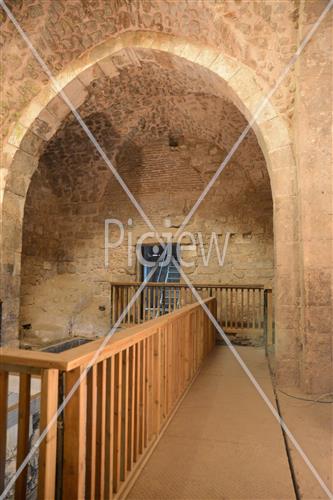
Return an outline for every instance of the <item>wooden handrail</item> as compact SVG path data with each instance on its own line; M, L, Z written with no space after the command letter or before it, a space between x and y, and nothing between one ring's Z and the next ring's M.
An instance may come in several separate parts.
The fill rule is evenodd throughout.
M67 351L56 353L51 353L40 351L32 351L23 349L0 347L0 369L5 369L9 365L19 371L21 367L26 367L33 373L42 368L54 368L66 372L78 367L87 365L103 342L103 338L80 345ZM112 336L104 348L96 362L98 362L146 338L159 328L164 326L170 321L170 317L176 319L187 314L192 310L198 307L198 303L186 305L182 308L154 319L147 321L143 324L134 325L122 332L118 332ZM206 304L212 301L213 297L203 300Z
M62 491L74 499L91 498L117 498L130 483L157 442L184 394L195 378L205 357L215 345L215 330L200 304L193 303L173 312L114 334L68 402L58 429L55 422L41 445L38 460L38 498L52 500L62 484ZM104 340L100 339L61 353L36 352L7 348L1 348L0 383L0 427L2 439L0 445L0 489L3 490L6 455L6 436L8 408L8 376L12 373L20 372L20 391L19 396L20 418L18 429L17 454L17 464L21 462L31 446L29 439L30 403L30 374L40 373L41 379L39 432L45 428L61 402L80 378L86 366L91 361ZM27 475L23 474L15 486L15 497L25 499L27 492ZM204 301L214 316L216 315L216 299L212 296Z
M192 285L203 300L214 295L217 301L217 319L227 334L235 335L245 335L253 340L257 344L263 342L265 321L264 300L265 294L272 290L258 284L252 285L233 285L196 283ZM147 282L138 298L131 305L123 315L125 308L134 297L142 282L110 282L110 322L112 326L122 315L122 326L128 326L146 321L154 317L165 314L166 311L175 310L195 300L191 290L186 283Z
M220 284L219 284L192 283L195 288L227 288L250 289L267 289L263 284L246 285ZM182 288L188 288L188 285L185 283L176 283L168 282L170 283L162 282L147 282L145 286L154 287L168 287L176 286ZM123 286L138 286L143 283L139 281L134 281L132 282L110 282L110 285Z

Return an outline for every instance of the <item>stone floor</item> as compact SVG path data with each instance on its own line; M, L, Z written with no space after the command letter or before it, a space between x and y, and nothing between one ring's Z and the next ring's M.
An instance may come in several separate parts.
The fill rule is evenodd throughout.
M201 499L266 499L295 499L294 491L282 434L279 425L242 370L227 347L219 346L214 350L177 412L129 495L129 499ZM250 347L238 347L239 352L270 399L274 402L274 394L271 379L263 350Z
M327 486L333 492L333 404L308 402L292 398L285 395L278 391L278 396L281 413L292 433ZM327 499L327 496L294 447L290 444L290 451L300 496L304 500L308 500ZM309 395L298 392L293 388L286 387L282 389L287 393L294 396L309 399ZM332 395L326 395L326 397L322 397L320 401L327 401L332 400Z

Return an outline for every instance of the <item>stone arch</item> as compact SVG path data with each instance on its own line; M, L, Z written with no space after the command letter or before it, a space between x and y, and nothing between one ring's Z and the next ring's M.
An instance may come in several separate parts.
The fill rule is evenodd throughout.
M25 198L31 178L38 165L39 155L45 144L56 132L64 118L70 111L59 95L60 89L64 91L76 108L84 102L87 93L86 86L96 78L96 72L101 72L110 77L115 76L118 72L111 59L119 50L138 48L167 52L199 65L220 77L225 93L247 119L251 120L257 107L265 95L253 71L236 60L216 49L179 37L156 32L137 31L124 33L90 49L55 78L56 85L49 83L32 101L19 118L4 148L4 190L2 194L3 234L2 270L3 276L3 296L8 297L4 312L4 325L9 339L16 337L19 298L22 227ZM279 331L281 354L289 353L287 357L281 356L281 367L286 366L290 375L291 364L294 371L290 378L296 378L298 369L295 365L295 332L287 331L293 329L288 323L291 304L296 307L296 271L297 253L296 244L297 236L295 226L297 206L295 201L296 171L291 139L287 125L270 102L253 126L265 158L270 177L274 204L275 260L277 271L275 285L278 292L276 298L277 327ZM288 289L288 299L284 298L282 290Z
M217 49L179 37L162 33L136 31L121 34L89 50L69 67L62 71L55 78L56 85L50 82L31 102L22 114L13 129L4 148L6 185L5 190L11 188L11 179L18 153L22 151L33 157L37 156L43 142L48 141L55 133L63 119L70 111L59 95L60 89L64 91L76 108L84 101L86 95L85 88L94 78L94 70L97 64L104 74L111 77L118 73L110 58L122 49L141 48L167 52L202 66L219 76L225 84L225 93L249 121L253 116L255 111L266 95L257 80L255 72L236 60L222 53ZM272 184L274 181L275 164L272 152L285 147L285 167L293 169L295 164L291 150L291 140L287 124L269 102L253 126L266 160ZM277 189L272 186L273 198Z

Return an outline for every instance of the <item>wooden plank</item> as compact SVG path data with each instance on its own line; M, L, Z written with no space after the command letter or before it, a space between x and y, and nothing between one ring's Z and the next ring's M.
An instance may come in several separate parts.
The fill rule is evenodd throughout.
M29 452L29 434L30 412L30 398L31 378L30 374L20 374L19 396L18 417L17 451L16 464L16 469L18 469ZM28 467L26 466L17 479L15 486L15 500L26 499L27 475L27 471Z
M154 356L153 335L148 340L149 349L148 350L148 366L147 370L148 376L148 413L147 434L147 438L148 444L152 438L153 430L153 412L154 408L153 397L153 368Z
M121 481L125 481L127 476L127 466L128 444L128 410L129 380L129 349L123 350L122 368L122 408L121 431Z
M115 377L115 368L114 357L107 359L106 364L106 415L105 454L105 498L110 500L113 496L113 467L114 445L114 399L115 383L114 385Z
M7 428L8 406L8 372L0 370L0 492L4 491L5 483L5 474L6 458L7 436Z
M115 367L114 381L115 387L114 410L114 450L113 473L113 492L116 493L118 492L120 486L120 482L121 446L121 429L122 407L122 351L114 357Z
M57 445L57 423L56 420L48 431L39 448L38 494L39 500L52 500L55 496L56 461ZM50 369L42 370L41 383L40 418L40 432L42 433L49 424L57 411L58 403L58 382L59 374L58 370Z
M95 500L96 472L96 434L97 424L96 426L97 418L97 368L95 364L90 370L87 376L87 433L86 456L86 499Z
M147 400L147 342L148 338L142 341L142 372L141 403L141 412L140 416L141 424L140 449L142 454L147 445L146 434L146 422Z
M141 389L140 383L141 361L141 344L139 343L135 346L136 350L136 354L135 377L135 423L134 456L134 461L137 462L139 458L139 451L140 429L140 401L141 393L140 389Z
M136 352L135 346L132 346L129 350L129 382L128 405L128 426L127 449L127 470L130 471L132 470L134 461L134 451L135 429L135 374Z
M85 465L86 443L86 408L87 386L87 380L83 379L76 389L66 406L64 412L64 448L63 471L63 491L70 492L70 498L77 499L85 498ZM68 394L81 375L83 370L81 366L65 374L65 393Z
M96 498L104 499L105 473L105 428L106 406L106 361L103 361L97 364L97 419L96 423L97 427L96 438Z
M238 285L230 284L224 284L216 283L218 284L206 283L197 283L194 285L196 289L211 288L265 288L264 285L260 284ZM140 281L133 281L128 282L112 282L112 285L119 287L117 288L122 288L130 286L139 286L143 283ZM154 287L159 287L163 288L168 286L168 284L164 282L147 282L147 286ZM185 283L177 283L177 288L183 288L188 289L188 285Z
M152 366L153 374L153 414L152 431L153 435L157 437L161 426L161 333L159 330L153 337L153 368Z

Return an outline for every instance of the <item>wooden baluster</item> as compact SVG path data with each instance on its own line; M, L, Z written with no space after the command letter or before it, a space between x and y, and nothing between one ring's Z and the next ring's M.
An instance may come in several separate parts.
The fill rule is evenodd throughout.
M117 288L117 299L116 306L117 310L116 315L116 319L118 320L120 315L121 309L122 290L122 289L121 285L120 287L119 285Z
M264 319L263 315L264 305L264 290L262 289L260 289L259 308L259 318L260 324L259 328L263 331L264 325Z
M161 338L162 356L162 360L161 375L162 379L161 384L161 406L162 422L164 422L166 418L167 412L167 350L166 333L166 329L164 326L160 331Z
M243 329L244 327L244 290L242 287L241 292L241 317L240 328Z
M121 476L120 478L121 455L121 432L122 410L122 351L114 356L115 367L114 380L115 387L114 410L114 448L113 471L113 490L115 494L119 491Z
M225 324L225 328L227 328L228 322L228 288L225 288L224 291L224 308Z
M113 496L113 468L114 446L114 410L115 394L114 396L115 389L115 367L114 356L106 359L106 420L105 443L105 498L110 500Z
M139 378L138 383L139 389L138 410L138 439L139 437L138 446L138 453L142 455L143 449L143 412L144 390L144 346L142 341L138 343L140 347L139 350Z
M86 498L92 500L96 498L95 488L96 482L96 436L97 424L96 426L97 418L97 368L95 364L90 370L87 376L87 433L86 456Z
M53 499L55 496L55 489L57 449L57 421L55 420L41 443L39 450L38 483L38 499L45 500ZM57 369L43 369L41 372L41 385L40 408L40 433L42 434L45 428L49 426L57 411L58 405L58 380L59 374Z
M141 390L140 383L141 361L141 344L139 341L136 345L136 380L135 403L135 430L134 453L134 461L137 461L140 453L139 449L140 433L140 406Z
M127 459L127 467L128 471L131 471L133 467L134 457L134 451L135 429L135 374L136 352L135 346L132 346L129 350L129 366L128 379L129 383L128 404L128 437L127 444L128 442Z
M161 407L161 330L159 329L157 333L153 337L153 397L153 411L152 434L155 436L157 436L160 430L161 424L161 413L160 415Z
M17 441L17 446L16 469L20 466L28 453L29 449L29 433L30 411L30 401L31 379L30 374L20 373L19 400L18 430ZM22 500L26 498L27 476L27 471L28 467L26 466L17 479L15 486L15 500Z
M113 310L114 304L114 285L112 284L110 284L110 298L111 302L110 313L110 323L111 329L114 323L114 308Z
M129 349L123 350L122 371L122 408L121 431L121 465L120 463L121 471L121 480L125 482L127 475L127 466L128 444L128 413L129 379Z
M137 297L134 304L133 303L134 313L134 322L135 324L139 324L140 322L139 305L139 297ZM136 286L133 287L134 294L136 294L138 287Z
M151 297L150 295L151 289L148 285L147 287L147 305L146 303L147 310L146 321L148 321L150 319L151 309L150 310L151 304Z
M151 290L151 319L154 319L155 317L155 295L156 287L153 286Z
M259 311L260 295L260 289L256 289L255 307L256 315L256 329L259 329L260 321Z
M238 332L238 288L235 288L235 321L235 328L237 334Z
M215 298L216 296L216 317L217 321L221 324L222 316L221 318L222 301L221 296L222 298L222 290L220 286L216 288Z
M0 493L4 490L5 486L5 472L6 460L7 438L7 428L8 406L8 372L0 369Z
M146 422L147 400L147 371L146 373L147 365L147 339L142 341L142 389L141 412L141 431L140 450L142 454L146 446Z
M256 327L256 290L257 289L253 288L252 297L252 301L253 319L253 328L255 331Z
M87 382L84 378L76 389L66 406L64 412L64 453L63 476L63 491L70 492L71 498L80 499L85 497L85 463L86 421L86 412ZM83 367L79 367L66 373L65 378L66 394L68 394L83 372Z
M145 421L145 426L144 441L145 447L147 447L149 438L149 428L150 406L150 393L149 389L150 379L150 336L145 340L146 354L146 358L145 381L145 389L146 399L144 419Z
M106 361L102 361L97 364L97 420L96 427L97 425L96 442L96 498L104 499L105 495L104 491L105 483L105 432L106 426L105 427L106 408Z
M131 324L135 324L135 303L133 302L131 307L130 310L130 322ZM132 301L134 297L134 288L132 285L130 288L130 301Z
M152 311L153 303L153 288L151 285L148 290L149 294L149 319L150 321L153 317L153 309Z
M158 300L159 288L156 286L154 289L154 317L157 317L158 315Z
M157 289L157 316L161 315L160 314L160 308L161 294L162 290L160 286Z
M126 293L125 296L125 307L128 307L130 300L130 288L131 287L127 286L125 288ZM130 320L130 316L131 312L129 308L126 315L127 324L129 325L131 321Z
M143 321L147 321L147 308L148 306L147 285L143 290L142 294L143 298Z
M253 329L257 328L256 327L256 321L255 304L255 290L253 287L252 292L252 307L253 323Z
M269 292L268 290L267 301L267 329L268 345L272 345L274 344L273 331L273 295L271 289Z

